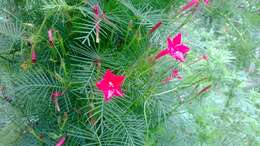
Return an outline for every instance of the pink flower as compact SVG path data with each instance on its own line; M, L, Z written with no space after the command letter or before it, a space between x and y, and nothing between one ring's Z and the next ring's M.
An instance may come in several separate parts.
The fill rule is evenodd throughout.
M96 20L95 24L96 23L95 27L96 31L96 42L99 43L99 34L100 30L99 17L99 6L98 4L94 5L93 10L93 11L95 15L95 22Z
M184 11L190 9L190 8L195 6L195 7L199 5L200 0L192 0L189 2L184 6L183 6L182 10ZM204 0L204 2L207 6L209 1L209 0Z
M65 142L66 139L64 135L62 138L60 138L58 142L57 142L55 146L62 146Z
M121 87L125 79L125 76L118 76L114 74L109 70L107 70L102 80L96 83L96 87L100 90L102 90L104 95L104 100L107 102L111 100L112 98L112 96L123 96L123 91L122 93Z
M36 63L37 57L36 52L37 51L33 50L32 51L31 57L32 63Z
M48 40L51 47L52 49L54 46L53 32L52 29L49 29L48 32Z
M162 22L160 21L156 23L149 32L149 33L153 33L155 31L161 26Z
M168 47L164 50L160 51L158 55L157 54L156 59L158 59L168 54L172 56L172 57L178 61L183 62L185 61L185 56L189 51L190 50L186 45L182 44L182 36L180 32L179 34L177 34L172 40L169 36L167 39L167 43Z
M162 83L166 83L175 78L180 79L178 80L182 80L182 78L179 74L179 70L178 69L174 69L172 72L171 76L167 77L166 79L162 81Z

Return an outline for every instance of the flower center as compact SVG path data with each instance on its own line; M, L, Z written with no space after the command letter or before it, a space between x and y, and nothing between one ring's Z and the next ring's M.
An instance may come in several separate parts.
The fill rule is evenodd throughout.
M114 84L111 82L107 82L109 83L109 87L114 87Z

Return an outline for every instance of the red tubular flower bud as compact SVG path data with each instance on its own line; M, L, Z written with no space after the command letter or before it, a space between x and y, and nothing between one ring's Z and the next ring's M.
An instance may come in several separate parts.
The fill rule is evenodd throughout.
M93 11L95 15L95 21L96 25L95 23L96 35L96 43L99 43L100 39L99 38L100 27L99 20L99 6L97 3L95 6L94 4Z
M34 50L32 50L31 59L33 64L36 63L37 59L36 51Z
M51 47L52 49L54 46L54 40L53 35L53 31L54 30L50 29L48 31L48 40Z
M205 87L197 94L200 95L204 93L209 91L208 90L211 88L211 85L209 85Z
M51 96L52 100L52 101L54 104L57 111L60 112L60 107L58 101L58 97L62 96L62 93L61 93L57 91L56 91L54 92L53 92Z
M149 32L150 34L157 30L161 25L162 23L160 20L159 22L155 24Z
M65 143L66 137L64 136L60 138L58 142L57 142L55 146L61 146Z
M201 58L203 60L208 61L208 55L202 55Z

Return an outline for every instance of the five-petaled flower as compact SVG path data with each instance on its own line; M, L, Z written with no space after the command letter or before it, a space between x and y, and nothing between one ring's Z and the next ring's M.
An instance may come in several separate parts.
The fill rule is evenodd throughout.
M125 79L125 76L118 76L114 74L108 69L105 74L102 80L96 83L96 85L98 89L103 91L104 99L107 103L108 102L112 99L113 96L123 96L123 91L122 93L121 87Z
M184 6L183 6L182 10L184 11L190 9L192 7L197 7L199 4L200 0L192 0L189 2ZM209 2L209 0L204 0L204 2L207 6Z
M186 45L182 44L182 36L180 32L179 34L177 34L172 40L169 36L167 39L167 43L168 47L165 49L159 52L159 53L156 57L156 59L158 59L168 54L172 56L172 57L178 61L183 62L185 61L185 56L189 51L190 50Z

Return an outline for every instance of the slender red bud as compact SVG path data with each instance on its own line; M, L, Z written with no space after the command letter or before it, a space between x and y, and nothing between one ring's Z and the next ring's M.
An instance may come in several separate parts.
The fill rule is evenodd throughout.
M59 139L59 140L56 144L55 146L61 146L65 143L66 137L64 135L63 137Z
M170 76L163 80L161 82L165 84L166 83L167 83L173 79L176 78L180 80L182 80L182 78L179 74L179 70L177 69L173 69L171 76Z
M53 35L53 31L54 30L50 29L48 31L48 40L51 47L52 49L54 46L54 40Z
M61 94L63 93L56 91L52 93L52 97L53 99L58 97L63 95Z
M99 6L97 3L95 6L94 4L93 11L95 15L95 19L96 23L95 27L96 31L96 43L99 43L100 42L99 35L100 30L99 17Z
M36 63L37 58L36 51L34 50L32 50L31 59L33 64Z
M159 22L155 24L149 32L150 34L157 30L161 25L162 23L160 20Z
M209 85L207 86L201 90L198 94L199 95L204 94L202 93L208 92L208 91L211 87L211 85Z
M182 7L182 11L185 11L189 9L194 6L195 7L197 7L199 4L199 0L191 0L191 1L186 4L186 5Z
M202 55L201 58L203 60L208 61L208 55Z
M60 107L58 101L58 97L62 96L62 93L61 93L57 91L56 91L54 92L53 92L51 97L53 102L55 106L55 108L59 113L60 111Z

